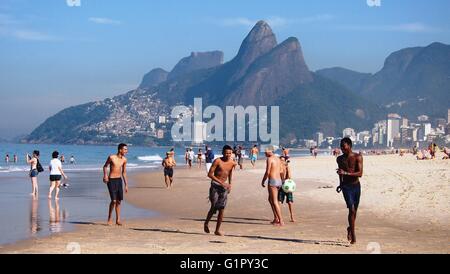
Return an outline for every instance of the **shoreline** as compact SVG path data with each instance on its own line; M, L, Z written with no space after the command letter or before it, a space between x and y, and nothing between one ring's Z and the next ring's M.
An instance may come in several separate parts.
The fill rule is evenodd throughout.
M128 195L125 195L126 202L137 207L151 210L162 215L148 219L129 220L124 212L125 227L105 227L102 221L76 225L75 231L60 234L41 239L24 241L0 249L0 253L67 253L66 245L70 242L80 242L82 253L125 253L304 253L371 253L371 243L378 243L382 253L450 253L448 242L450 235L448 228L438 224L420 221L420 214L411 220L402 215L390 217L389 212L382 214L383 208L373 207L373 199L378 198L369 184L376 180L378 162L411 160L397 156L377 156L365 157L367 174L362 179L363 193L361 207L357 221L357 244L350 247L345 234L347 212L343 198L335 193L336 178L330 176L335 170L327 168L335 165L335 158L325 157L318 159L303 157L293 159L291 165L295 165L294 176L298 189L294 196L294 205L297 222L292 224L286 220L286 225L280 229L269 225L271 213L267 200L267 190L261 188L260 182L263 172L264 161L259 160L256 169L251 169L247 160L244 164L247 169L234 172L235 185L230 195L222 229L226 236L221 237L205 234L203 230L203 221L209 208L208 197L209 181L203 168L193 167L191 171L184 167L175 169L174 189L166 190L161 171L139 172L130 177L133 184ZM288 215L287 206L283 206L282 211L285 219ZM214 230L214 217L209 229ZM448 188L444 188L444 194L448 195ZM444 223L448 221L448 213L446 213ZM443 163L444 167L448 167L448 163ZM448 171L441 174L448 176ZM98 242L92 243L93 238Z

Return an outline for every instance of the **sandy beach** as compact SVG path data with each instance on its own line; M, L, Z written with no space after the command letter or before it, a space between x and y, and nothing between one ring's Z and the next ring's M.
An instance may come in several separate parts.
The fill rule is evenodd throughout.
M259 161L253 170L247 160L244 164L245 170L235 170L233 189L230 195L222 229L226 236L221 237L203 233L203 221L209 208L208 194L209 182L204 169L179 167L175 171L174 189L166 190L161 171L137 174L131 178L132 186L125 200L135 206L158 212L160 216L149 219L127 220L127 212L123 212L124 227L107 227L104 219L93 223L79 220L76 231L53 235L49 237L24 241L0 248L1 253L181 253L268 253L272 254L315 253L450 253L450 161L438 160L418 161L411 155L364 156L364 176L361 180L362 194L357 223L357 243L351 246L346 239L347 211L342 195L335 192L339 180L335 173L336 161L333 156L296 158L290 163L298 187L294 195L296 223L289 223L287 205L282 207L286 223L285 227L274 227L270 223L272 216L267 199L267 189L261 187L260 183L264 172L264 161ZM210 222L210 228L214 230L215 222Z

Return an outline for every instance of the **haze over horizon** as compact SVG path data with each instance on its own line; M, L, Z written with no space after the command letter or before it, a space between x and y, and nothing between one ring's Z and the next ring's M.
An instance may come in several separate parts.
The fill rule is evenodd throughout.
M227 62L235 56L244 37L258 20L266 20L273 29L279 42L291 36L297 37L301 43L307 64L311 70L338 66L362 72L374 73L382 68L384 60L390 53L407 47L426 46L435 41L450 44L450 20L448 16L450 2L444 0L422 1L382 1L381 7L369 7L365 0L337 1L284 1L283 5L267 1L229 1L218 3L203 1L147 1L139 0L132 3L117 0L105 2L81 0L81 7L69 7L64 0L53 1L5 0L0 3L0 88L2 96L0 103L0 116L6 118L0 121L0 138L8 138L28 133L50 116L67 107L121 94L137 87L145 73L158 66L169 72L179 60L194 51L222 50Z

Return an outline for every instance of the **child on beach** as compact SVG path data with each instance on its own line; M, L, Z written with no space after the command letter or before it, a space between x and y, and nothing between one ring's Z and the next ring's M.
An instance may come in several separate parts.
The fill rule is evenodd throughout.
M288 193L284 192L285 191L281 187L278 192L278 201L282 204L283 204L285 200L288 205L290 214L290 220L291 222L295 222L293 211L293 207L292 206L294 201L293 200L293 194L292 192ZM283 185L286 180L291 179L291 170L289 164L290 162L291 161L287 160L285 156L280 156L281 164L281 176L283 183Z

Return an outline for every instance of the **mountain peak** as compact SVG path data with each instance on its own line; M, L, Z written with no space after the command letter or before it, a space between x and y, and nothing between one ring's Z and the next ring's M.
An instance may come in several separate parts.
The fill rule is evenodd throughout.
M139 87L140 88L148 88L156 86L161 83L165 81L166 81L167 77L169 73L163 69L161 68L152 69L149 73L145 74Z
M238 72L235 74L231 80L233 81L237 80L244 75L248 67L258 58L266 54L270 51L277 46L277 41L275 36L271 28L266 22L261 20L255 25L246 37L241 45L241 46L237 55L233 60L236 66L240 68Z
M211 51L209 52L191 52L190 56L184 58L180 60L170 73L167 78L169 79L173 79L177 77L191 72L195 70L211 68L222 64L223 62L224 55L222 51Z

